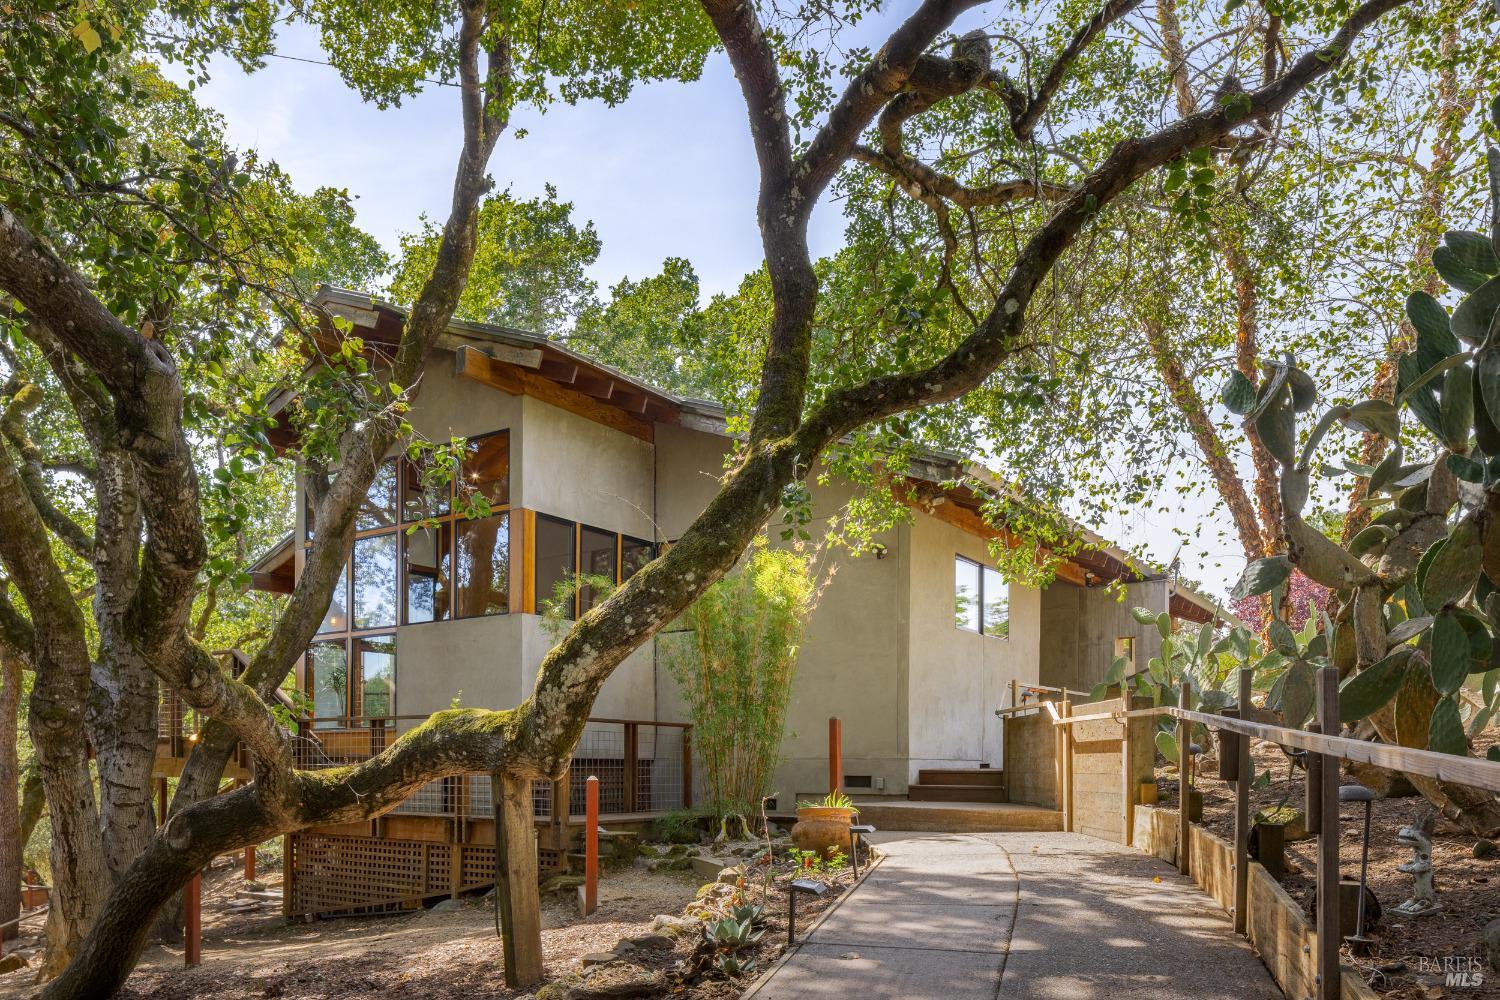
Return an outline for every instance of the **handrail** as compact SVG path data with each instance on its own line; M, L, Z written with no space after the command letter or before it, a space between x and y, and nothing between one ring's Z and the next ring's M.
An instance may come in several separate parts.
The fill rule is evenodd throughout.
M1182 709L1175 706L1160 706L1149 708L1097 713L1054 719L1054 725L1068 726L1080 723L1166 716L1321 754L1492 791L1500 793L1500 762L1378 743Z

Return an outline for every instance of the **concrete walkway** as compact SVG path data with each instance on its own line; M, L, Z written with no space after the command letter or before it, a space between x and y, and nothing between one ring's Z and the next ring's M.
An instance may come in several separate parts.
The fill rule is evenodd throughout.
M775 973L746 996L761 1000L828 997L897 998L904 1000L1116 1000L1280 1000L1283 994L1216 904L1173 868L1134 850L1076 834L1040 832L976 834L880 834L875 838L886 858L858 889L840 903Z

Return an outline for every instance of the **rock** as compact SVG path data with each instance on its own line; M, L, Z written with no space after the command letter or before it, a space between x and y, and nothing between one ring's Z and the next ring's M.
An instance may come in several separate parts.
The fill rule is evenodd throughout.
M569 994L569 988L561 983L549 983L541 987L535 994L535 1000L568 1000Z
M627 938L621 938L616 943L611 950L617 957L621 957L635 950L635 946Z
M579 960L579 963L582 968L589 968L594 966L607 964L617 960L619 956L613 952L595 952L582 955Z
M0 957L0 974L3 974L27 968L28 964L26 958L20 954L14 953Z
M462 900L450 898L440 901L431 908L430 912L435 913L442 913L458 911L462 909L463 905Z
M668 849L666 856L671 859L679 859L688 857L691 850L689 845L677 843Z
M651 931L671 937L679 937L686 933L696 933L700 922L689 918L664 914L655 916L651 925Z
M539 893L546 894L556 892L562 892L584 884L585 880L583 876L563 874L559 874L550 877L540 884Z
M710 858L692 857L690 861L691 868L696 874L709 879L717 879L721 872L725 870L724 866L718 861Z
M637 847L637 853L642 857L649 859L655 859L663 856L663 850L659 847L655 845L641 843Z
M248 891L261 892L267 891L265 884L259 881L253 880L249 880L244 883L243 888Z
M743 866L732 866L722 869L717 876L717 882L724 884L734 884L743 876Z
M1473 857L1477 859L1481 859L1495 856L1500 850L1500 846L1488 839L1479 839L1474 844L1471 852Z
M672 938L666 935L658 933L648 933L626 939L633 947L645 950L670 950L675 946Z
M1492 970L1500 971L1500 918L1487 923L1482 933L1487 963Z

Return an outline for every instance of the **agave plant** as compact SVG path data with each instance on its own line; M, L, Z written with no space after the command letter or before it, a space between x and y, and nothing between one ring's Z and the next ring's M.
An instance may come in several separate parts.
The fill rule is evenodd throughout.
M1436 271L1462 298L1451 313L1434 297L1418 290L1406 300L1406 316L1415 332L1414 348L1399 358L1395 400L1374 399L1326 408L1298 449L1298 416L1313 410L1318 396L1314 381L1290 360L1269 366L1259 386L1236 373L1225 388L1224 401L1254 427L1282 469L1281 488L1288 553L1250 563L1233 592L1235 597L1269 593L1285 584L1294 567L1334 592L1334 616L1321 616L1317 638L1301 646L1285 626L1271 635L1273 645L1298 658L1284 680L1280 700L1289 722L1311 699L1311 669L1324 657L1341 670L1340 709L1344 722L1368 718L1384 741L1460 755L1468 751L1468 736L1484 728L1500 708L1500 652L1494 637L1500 614L1500 289L1500 150L1487 149L1492 209L1490 234L1450 230L1432 256ZM1389 451L1377 466L1320 464L1319 475L1368 477L1366 507L1374 516L1345 548L1303 519L1317 452L1329 430L1337 423L1389 439ZM1479 791L1415 779L1426 796L1476 829L1500 823L1500 803ZM1499 99L1490 108L1500 127Z
M705 924L704 935L717 951L732 953L757 942L763 934L763 930L756 929L754 919L737 920L732 917L726 917Z

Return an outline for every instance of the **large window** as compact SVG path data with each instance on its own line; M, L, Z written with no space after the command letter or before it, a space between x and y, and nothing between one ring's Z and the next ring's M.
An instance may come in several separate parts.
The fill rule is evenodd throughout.
M955 624L959 629L1003 638L1009 637L1009 599L1008 586L998 571L962 556L955 556Z
M649 541L538 513L535 520L533 581L538 612L544 602L555 600L560 584L570 584L578 573L580 581L574 592L568 617L576 617L604 599L604 595L588 584L587 578L603 576L617 585L628 579L655 557L655 545Z
M507 613L510 589L509 434L503 431L468 440L452 481L437 486L422 464L404 459L383 462L355 516L355 540L317 637L308 650L302 689L311 693L316 726L326 728L363 724L363 720L396 713L396 642L392 630L399 624ZM489 515L472 519L457 514L479 496L489 505ZM306 537L309 545L317 527L310 498L305 511Z
M510 579L510 480L508 432L502 431L467 440L457 473L449 483L433 486L427 468L419 462L403 461L401 513L404 587L403 623L412 624L507 613L509 609ZM458 513L480 497L490 506L490 516L469 519Z

